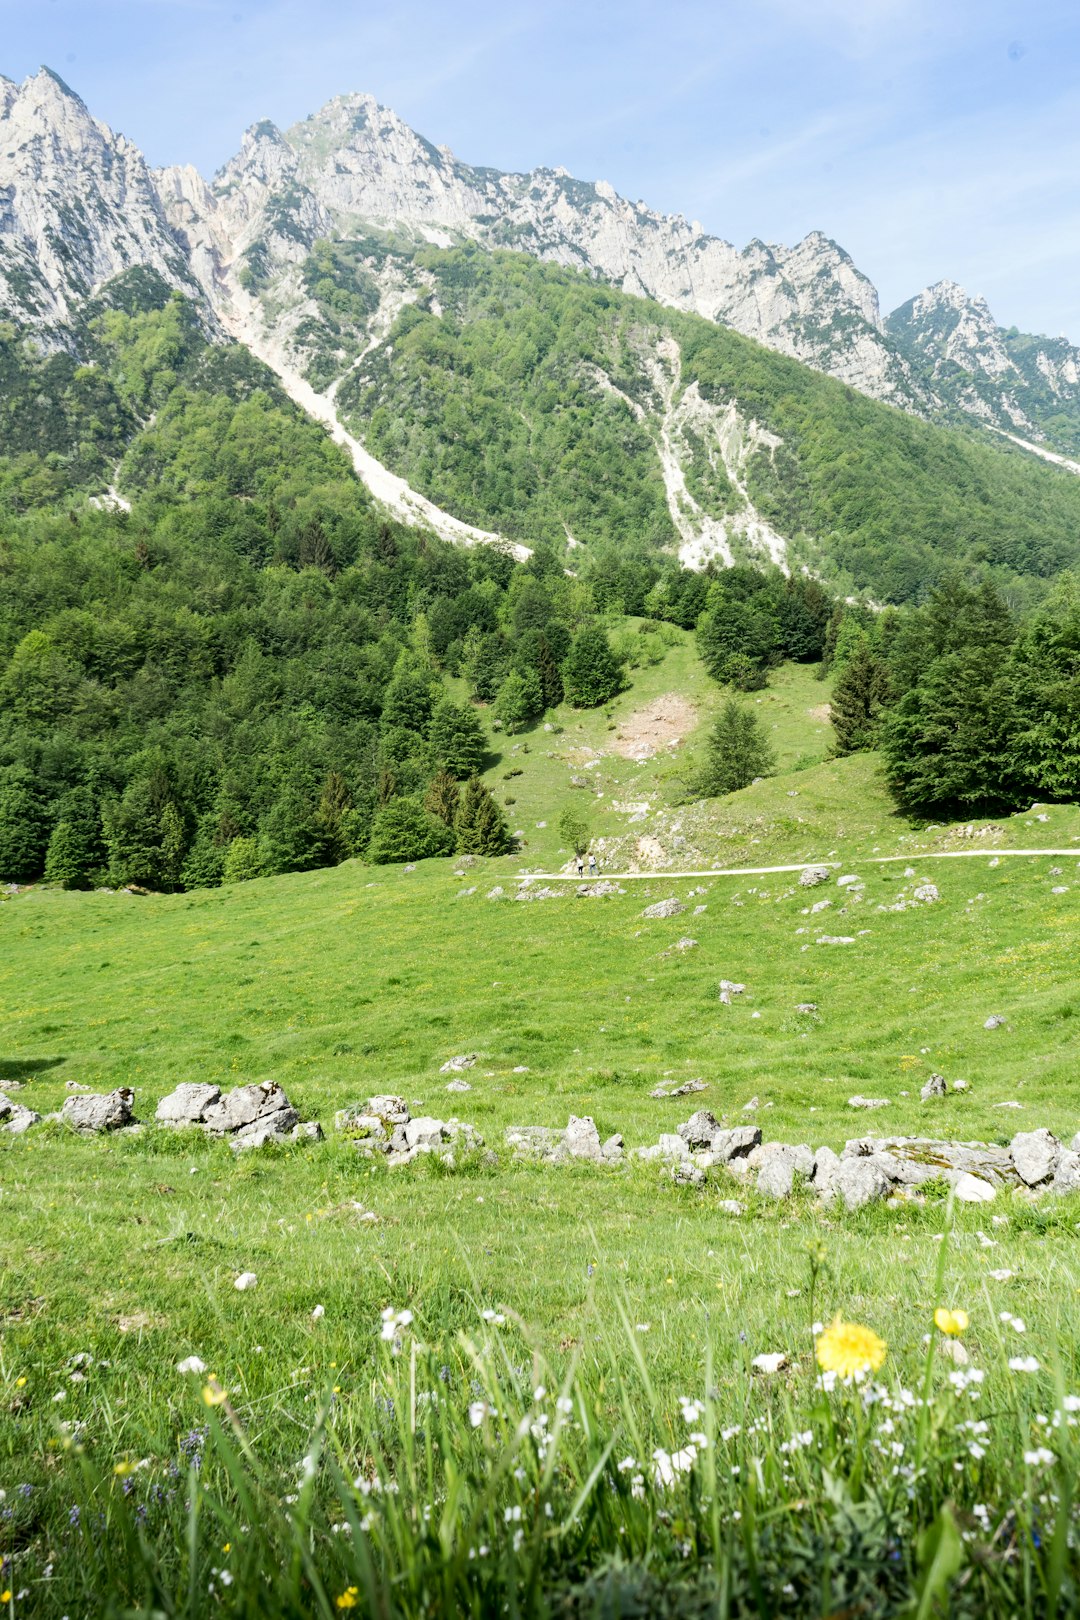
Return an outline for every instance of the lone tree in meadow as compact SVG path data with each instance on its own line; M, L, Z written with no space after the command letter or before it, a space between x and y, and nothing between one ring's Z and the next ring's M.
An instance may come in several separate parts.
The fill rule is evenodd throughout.
M776 758L759 719L750 706L732 696L724 702L708 740L705 763L694 787L699 797L718 797L746 787L757 777L767 775L775 769Z
M487 787L475 776L466 785L456 820L456 853L492 856L505 854L510 846L509 832L503 815Z
M557 825L559 834L563 843L570 846L575 855L584 855L589 845L589 829L587 823L569 806L560 814Z

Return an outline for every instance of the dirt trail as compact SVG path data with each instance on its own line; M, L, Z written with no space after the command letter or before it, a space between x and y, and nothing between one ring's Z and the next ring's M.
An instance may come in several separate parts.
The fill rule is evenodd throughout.
M844 862L832 860L812 861L770 866L696 870L652 870L636 872L605 871L600 875L606 880L647 880L759 875L802 871L815 866L838 870L845 866L894 863L901 862L910 865L932 860L975 858L994 859L1007 856L1022 857L1072 857L1080 860L1080 845L1069 848L1029 849L1006 849L994 848L940 852L911 853L889 856L850 857ZM525 881L544 881L567 880L566 873L531 873Z

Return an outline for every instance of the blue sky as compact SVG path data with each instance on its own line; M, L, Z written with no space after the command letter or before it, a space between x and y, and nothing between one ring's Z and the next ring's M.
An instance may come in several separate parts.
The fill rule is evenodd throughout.
M945 275L986 296L1000 322L1080 339L1080 9L1073 0L698 0L551 3L340 0L0 0L0 72L19 80L45 61L77 88L97 116L136 140L154 163L192 161L209 173L235 151L242 128L265 115L286 126L344 90L368 90L430 138L472 162L513 169L561 164L583 179L607 178L625 195L691 218L740 245L755 236L790 243L816 227L837 239L879 287L885 311Z

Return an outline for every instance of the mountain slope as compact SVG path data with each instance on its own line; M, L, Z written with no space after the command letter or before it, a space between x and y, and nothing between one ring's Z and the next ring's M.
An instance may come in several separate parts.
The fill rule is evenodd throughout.
M742 251L679 216L666 216L620 197L605 181L581 182L559 168L514 175L461 163L447 148L434 146L368 95L339 96L311 118L283 133L267 120L247 131L240 151L208 188L189 170L164 170L158 180L171 218L190 244L196 266L211 293L239 258L255 279L268 277L275 264L295 262L302 248L334 230L353 236L360 225L394 229L443 247L470 238L488 247L512 247L569 267L587 269L625 290L730 326L875 395L917 408L928 403L907 364L883 336L875 288L837 245L817 231L791 249L754 241Z
M923 375L943 408L956 419L971 417L999 430L1040 440L1069 456L1080 450L1080 351L1063 338L1049 339L998 327L985 301L948 280L935 284L890 314L885 330L910 361L914 373Z

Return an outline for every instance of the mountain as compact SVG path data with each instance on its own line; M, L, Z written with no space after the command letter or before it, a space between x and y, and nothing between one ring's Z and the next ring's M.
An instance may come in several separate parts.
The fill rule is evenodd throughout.
M939 401L939 410L957 419L974 418L997 430L1027 439L1041 440L1068 455L1080 451L1080 351L1065 340L1026 335L997 325L984 299L970 296L953 281L944 280L923 291L888 317L885 330Z
M177 437L197 419L174 391L221 389L235 404L282 390L349 452L355 472L393 516L466 545L502 541L523 555L538 545L676 553L685 565L753 560L812 570L841 591L893 602L915 597L950 563L989 565L1020 592L1078 561L1080 482L1037 463L999 433L990 372L1024 367L1041 377L1068 418L1070 357L995 328L983 305L974 321L940 300L882 324L875 289L835 244L816 232L791 250L754 243L741 250L558 169L516 175L464 165L366 96L344 96L287 132L261 122L210 184L190 166L151 172L131 143L102 124L46 69L20 87L3 80L0 101L0 395L0 494L21 509L93 482L133 496L151 487L160 445L188 464ZM946 347L962 342L988 380L959 389ZM1036 437L1031 411L1006 418L1015 438Z
M84 302L112 278L135 265L153 270L169 285L197 297L199 284L167 221L158 189L140 151L129 141L92 117L82 100L52 72L45 68L20 86L0 77L0 312L35 330L47 347L56 345Z
M791 249L755 241L740 250L679 216L665 216L620 197L607 181L579 182L561 168L513 174L462 164L447 148L434 146L368 95L337 97L317 114L283 133L267 121L246 132L240 151L208 188L191 169L163 170L159 183L173 222L183 234L211 296L238 264L265 283L322 235L353 235L360 226L398 231L443 247L471 238L488 247L508 247L598 275L622 289L727 325L882 399L915 408L927 403L921 387L883 334L876 291L839 246L817 231Z

